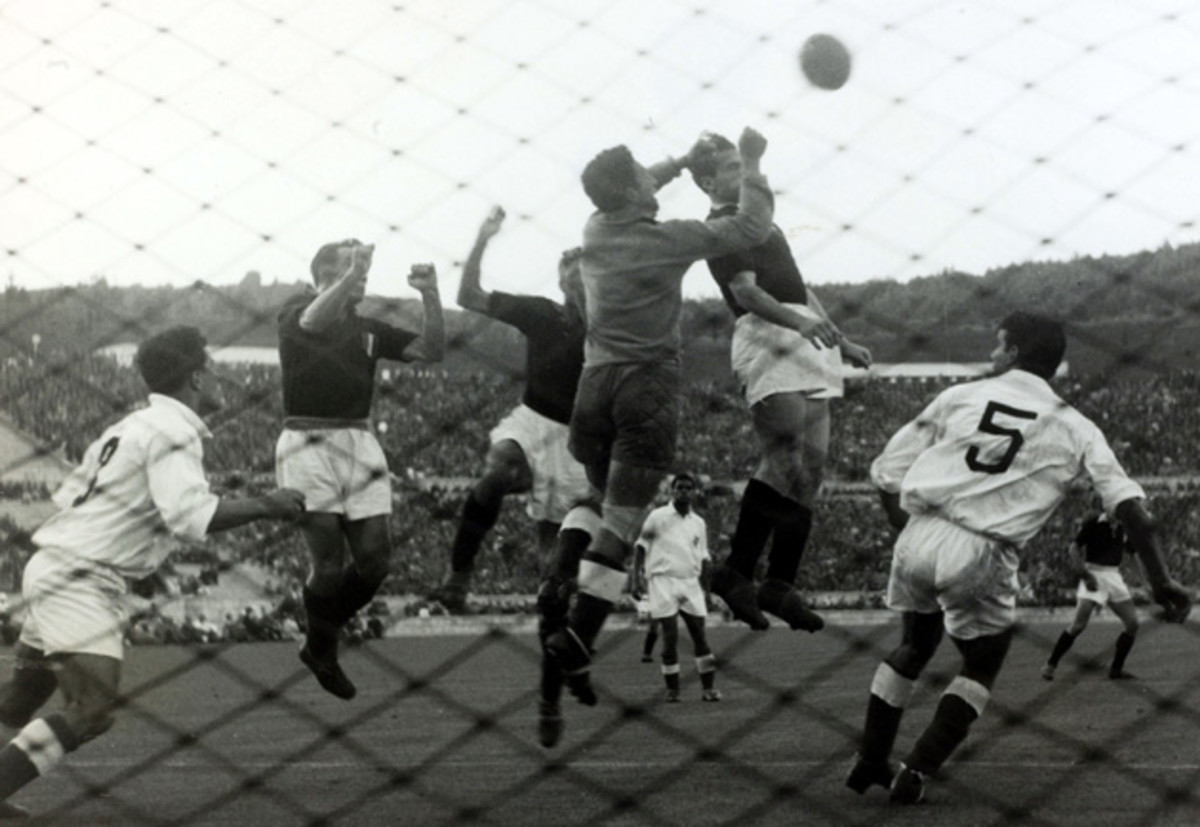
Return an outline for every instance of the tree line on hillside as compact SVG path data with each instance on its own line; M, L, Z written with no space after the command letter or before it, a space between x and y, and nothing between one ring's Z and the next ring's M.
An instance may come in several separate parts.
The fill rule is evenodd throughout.
M1085 373L1158 368L1195 358L1200 341L1200 243L1121 256L1080 257L1064 262L1031 262L994 269L980 277L953 271L902 282L878 279L859 284L819 285L821 300L846 332L871 347L878 361L983 361L992 345L995 322L1012 309L1035 309L1057 315L1069 323L1075 348L1068 358ZM307 288L303 282L265 284L252 272L239 285L217 287L199 281L188 287L112 287L102 279L82 286L33 291L9 285L0 298L0 358L40 349L47 353L92 350L109 344L138 341L149 332L173 324L199 324L213 344L274 346L276 309L291 295ZM522 339L513 329L449 308L450 368L520 370ZM704 355L729 338L733 319L718 298L686 302L682 323L686 351ZM418 318L417 301L370 297L362 312L398 320ZM688 278L708 278L701 264Z

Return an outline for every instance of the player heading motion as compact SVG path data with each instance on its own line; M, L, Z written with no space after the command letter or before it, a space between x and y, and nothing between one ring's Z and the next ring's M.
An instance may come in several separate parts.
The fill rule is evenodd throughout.
M1067 495L1073 479L1087 475L1106 510L1123 524L1167 621L1182 622L1191 610L1190 595L1169 575L1140 486L1127 476L1099 428L1056 395L1049 384L1064 356L1066 341L1061 323L1019 311L1002 320L991 357L995 376L949 388L893 436L871 467L871 479L879 489L891 523L901 530L895 544L887 595L888 606L902 613L902 642L879 666L873 679L858 759L845 783L860 794L874 784L889 787L892 801L908 805L923 799L925 778L939 769L967 735L972 723L983 713L1013 637L1019 551L1038 532ZM937 649L945 629L962 655L962 669L942 694L933 719L894 774L888 761L901 719L915 682Z
M27 615L17 646L13 678L0 692L0 723L21 730L0 754L0 818L23 812L6 801L16 790L48 771L68 753L111 728L118 705L125 619L122 601L129 581L147 577L161 565L168 551L155 541L165 532L191 540L261 519L295 519L305 511L304 494L283 487L254 498L228 499L211 492L203 470L202 441L211 435L202 418L223 407L224 393L211 370L204 337L195 327L173 327L143 341L134 362L150 391L147 407L133 412L108 428L87 450L82 461L53 496L60 509L32 535L37 550L25 566L22 589ZM65 701L61 712L30 720L58 687Z
M421 334L358 315L355 308L363 300L374 247L352 239L321 246L310 265L315 288L288 301L279 314L279 342L285 422L276 447L276 472L279 483L306 492L309 510L300 525L311 555L312 568L303 592L307 621L306 639L299 656L325 689L343 700L353 698L357 690L338 664L338 635L342 626L373 598L389 571L392 542L388 519L392 509L390 477L386 458L369 421L378 360L440 362L444 351L444 320L434 267L428 264L413 265L407 283L421 294L424 316Z
M525 385L521 403L492 430L483 473L466 498L450 554L450 572L433 596L452 612L463 612L475 561L484 538L496 523L504 499L512 494L529 492L528 515L536 521L539 550L544 571L562 521L574 504L589 496L590 488L584 468L568 451L568 430L575 391L582 368L585 331L583 290L579 269L580 248L564 250L558 264L558 282L564 298L561 304L547 298L485 290L481 285L481 262L488 243L501 229L506 213L496 206L484 220L465 264L457 299L460 306L517 328L527 339Z
M755 246L765 240L771 225L773 198L758 165L767 143L755 130L745 129L738 144L742 164L738 209L733 215L705 221L656 221L656 191L691 165L692 154L647 168L638 163L624 145L601 151L582 173L583 188L597 209L584 228L581 269L586 298L587 330L584 364L570 426L570 451L583 463L594 486L603 493L602 523L580 565L577 596L566 628L548 637L545 648L566 674L568 687L581 699L594 699L587 672L594 642L626 582L625 561L660 484L674 460L679 414L681 281L692 262Z
M760 631L770 627L764 611L784 619L791 628L813 632L823 628L824 620L806 607L794 585L813 522L814 503L822 482L829 448L830 428L829 400L843 396L842 360L862 369L872 364L869 350L846 339L803 279L784 233L775 225L766 240L756 247L708 259L708 267L736 321L731 343L731 365L743 389L762 457L744 491L728 560L713 573L713 591L726 602L734 616ZM692 179L711 199L710 221L736 213L743 162L734 144L721 135L709 134L698 144L691 157ZM754 586L757 565L768 540L772 540L765 580L756 590Z

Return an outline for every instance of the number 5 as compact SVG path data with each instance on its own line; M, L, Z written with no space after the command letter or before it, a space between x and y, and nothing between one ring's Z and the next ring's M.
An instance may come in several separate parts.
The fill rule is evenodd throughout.
M1018 409L993 401L989 401L978 425L978 430L985 433L1008 437L1010 441L1004 454L994 462L982 462L978 459L980 450L978 446L973 445L968 448L965 459L968 466L972 471L998 475L1007 471L1024 442L1024 437L1018 429L1002 427L994 421L997 414L1024 419L1033 420L1037 418L1037 413Z

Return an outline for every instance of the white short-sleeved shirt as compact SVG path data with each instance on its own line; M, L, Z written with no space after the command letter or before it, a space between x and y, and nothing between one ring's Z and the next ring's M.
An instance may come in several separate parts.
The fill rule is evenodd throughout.
M673 505L669 504L652 510L644 522L636 545L646 548L645 573L648 579L657 575L681 578L698 578L701 573L703 561L709 559L706 523L699 515L692 511L682 516Z
M199 416L188 406L169 396L150 394L148 407L135 411L110 427L87 450L81 465L71 473L53 497L60 509L31 538L39 548L60 551L75 562L101 566L122 577L138 579L155 571L169 551L169 545L155 541L168 533L190 540L203 540L220 499L211 492L202 466L202 440L211 434Z
M1022 546L1039 531L1064 498L1075 478L1088 477L1109 512L1126 499L1145 497L1143 489L1127 475L1098 427L1055 394L1046 381L1028 371L1012 369L999 376L954 386L942 392L918 417L900 429L871 466L871 480L883 490L900 494L901 507L913 514L934 514L970 530Z

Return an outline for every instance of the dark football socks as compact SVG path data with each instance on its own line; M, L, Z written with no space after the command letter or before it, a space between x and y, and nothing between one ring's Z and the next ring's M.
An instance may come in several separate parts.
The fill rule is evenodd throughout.
M451 569L455 572L472 572L474 565L474 561L484 538L497 522L503 499L490 503L479 500L473 491L464 503L458 528L451 549Z
M779 519L786 511L787 500L766 483L752 478L746 486L739 508L739 514L734 534L731 538L731 551L725 565L753 582L758 561L766 544Z

